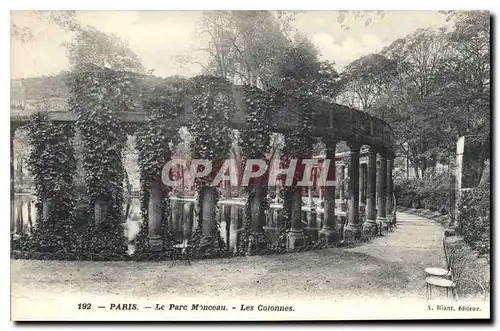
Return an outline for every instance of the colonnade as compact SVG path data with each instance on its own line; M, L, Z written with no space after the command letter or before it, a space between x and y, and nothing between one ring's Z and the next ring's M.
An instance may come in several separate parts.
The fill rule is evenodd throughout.
M369 148L367 164L360 164L360 143L349 143L349 162L347 166L349 179L347 191L347 223L344 227L344 240L359 238L362 233L376 234L381 227L387 231L391 223L395 221L393 194L393 179L392 175L394 160L394 154L382 149L374 147ZM339 224L338 219L335 214L335 187L324 187L324 224L319 234L331 241L338 240L338 233L343 224ZM329 141L326 147L326 158L335 159L336 141ZM340 177L337 182L341 185L340 191L341 209L343 204L344 166L341 166ZM330 163L330 169L335 169L335 162Z

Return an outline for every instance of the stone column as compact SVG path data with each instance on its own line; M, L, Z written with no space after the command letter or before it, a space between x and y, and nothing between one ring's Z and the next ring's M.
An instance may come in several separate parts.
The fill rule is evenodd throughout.
M108 206L106 202L107 201L99 200L95 202L94 207L94 220L95 224L99 224L100 223L104 220L107 215L108 211ZM49 205L49 203L46 204Z
M393 178L392 174L393 170L394 158L392 155L388 155L387 162L386 194L386 217L387 217L390 224L393 224L395 220L394 221L393 211L394 213L393 207L394 203L393 196Z
M17 205L17 215L15 228L17 229L14 231L20 235L22 235L24 232L24 228L23 209L24 205L23 196L20 196Z
M366 211L366 220L363 226L363 231L370 234L377 234L376 213L376 178L377 170L376 172L377 164L376 159L377 153L373 147L370 147L368 158L367 175L367 188Z
M161 234L162 214L162 208L163 196L160 183L159 181L153 181L151 184L150 194L148 208L148 236L150 249L153 251L161 251L163 248L163 239Z
M341 178L339 179L340 181L339 197L340 203L340 210L346 212L347 212L347 202L345 196L345 179L346 181L345 170L346 166L344 165L342 165L340 174Z
M249 248L250 251L264 249L267 243L263 228L265 224L265 215L263 206L263 202L265 198L265 188L259 182L255 188L255 194L251 202L251 232L250 243L253 243Z
M229 236L229 241L228 239L229 244L228 244L230 251L236 253L238 250L238 231L237 233L238 228L239 208L237 205L231 204L233 205L229 205L231 209L230 210L230 215Z
M380 160L380 164L378 173L377 186L377 200L378 198L377 205L377 221L382 225L384 229L388 229L388 225L386 215L386 188L387 180L386 182L387 168L387 164L386 155L385 151L379 154Z
M348 223L344 230L344 240L350 240L355 239L360 237L362 232L361 225L359 221L359 158L360 144L356 143L349 143L350 151L350 157L349 174L348 197L350 201L349 205L348 218Z
M363 163L364 164L360 164L359 175L359 200L360 212L365 212L366 198L366 185L367 165Z
M319 233L319 238L328 242L334 242L339 240L335 212L335 194L336 186L322 186L319 190L324 192L324 220L322 228ZM322 171L327 171L327 180L336 181L335 151L337 142L333 140L326 142L325 158L329 160L330 162L328 169L323 168Z
M303 225L301 219L302 211L301 213L302 201L301 187L295 187L292 194L291 217L291 227L287 234L287 249L292 250L301 246L305 244L305 238L303 229Z
M340 174L339 183L340 181L339 190L339 198L341 201L342 204L345 198L344 195L345 188L344 184L345 176L345 165L343 165L339 168L341 169Z
M202 218L203 222L202 227L202 236L200 240L200 247L203 248L213 247L218 243L215 236L216 216L216 198L217 192L215 187L204 187L202 191L203 196L202 213Z
M27 203L27 211L28 223L29 231L31 232L33 228L32 213L32 202L30 198Z

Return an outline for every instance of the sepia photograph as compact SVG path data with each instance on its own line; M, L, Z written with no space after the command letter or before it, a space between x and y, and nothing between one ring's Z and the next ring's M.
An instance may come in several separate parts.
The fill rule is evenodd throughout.
M491 84L490 29L492 18L490 11L350 10L10 10L10 321L263 321L491 320L491 280Z

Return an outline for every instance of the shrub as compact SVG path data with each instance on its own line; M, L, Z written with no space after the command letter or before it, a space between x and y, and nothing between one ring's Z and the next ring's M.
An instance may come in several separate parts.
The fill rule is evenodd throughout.
M401 180L395 183L395 192L398 205L403 207L414 208L424 208L434 211L438 211L444 214L449 213L449 179L448 174L444 173L442 174L432 174L423 178L414 178Z
M490 209L490 186L484 186L476 188L462 191L462 196L459 205L459 216L458 214L459 231L465 240L472 248L477 250L481 254L489 254L490 250L490 224L491 220Z

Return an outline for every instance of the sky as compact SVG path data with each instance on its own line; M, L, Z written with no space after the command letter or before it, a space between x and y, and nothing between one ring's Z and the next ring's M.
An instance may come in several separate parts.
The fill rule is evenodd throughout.
M201 11L78 11L77 19L102 31L115 34L128 43L131 49L138 55L146 69L154 69L154 75L165 77L175 75L192 76L198 74L201 68L198 64L186 62L186 58L195 54L203 61L204 55L198 50L204 46L204 41L199 35L199 21L201 17ZM395 40L421 28L447 25L446 16L436 11L386 11L382 17L372 14L373 19L369 25L365 25L366 18L356 18L354 14L347 14L345 22L350 28L346 31L337 20L339 13L334 11L311 11L298 13L294 23L296 29L309 37L319 50L321 59L335 62L338 71L355 59L368 54L378 52ZM25 43L11 37L11 78L23 78L54 74L69 68L64 48L62 44L71 40L72 35L30 11L11 11L11 22L18 26L30 28L33 34L32 41Z

